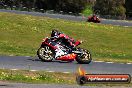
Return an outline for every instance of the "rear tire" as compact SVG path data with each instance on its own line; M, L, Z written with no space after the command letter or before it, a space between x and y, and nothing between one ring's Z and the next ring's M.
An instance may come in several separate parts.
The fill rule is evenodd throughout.
M85 53L82 53L84 54L80 56L79 54L76 58L76 61L80 64L88 64L92 61L92 57L90 52L88 50L82 49L78 49Z
M54 55L52 51L49 46L42 46L44 47L40 47L37 52L37 54L40 60L42 61L49 62L53 60L53 57Z

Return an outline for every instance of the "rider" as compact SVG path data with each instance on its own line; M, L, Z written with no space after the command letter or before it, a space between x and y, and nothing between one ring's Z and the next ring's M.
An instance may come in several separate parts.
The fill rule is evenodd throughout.
M73 38L71 38L63 33L59 32L58 30L54 29L53 31L52 29L51 36L51 37L57 39L57 40L61 39L62 40L62 44L63 43L67 46L69 47L70 51L76 46L80 43L82 42L78 41L75 42ZM56 56L54 57L57 57L65 54L64 53L59 47L58 49L56 49ZM59 53L61 55L57 55Z
M63 33L58 31L59 30L54 29L53 31L52 29L51 37L52 37L59 40L60 39L62 39L62 42L69 47L72 48L76 46L75 43L75 42L73 38L71 38Z
M94 13L91 19L95 21L96 19L96 15Z

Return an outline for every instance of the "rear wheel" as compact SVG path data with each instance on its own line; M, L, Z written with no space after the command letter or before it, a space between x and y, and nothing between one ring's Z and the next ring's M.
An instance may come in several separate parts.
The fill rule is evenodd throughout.
M80 49L78 50L84 53L82 54L77 56L76 61L81 64L89 64L92 60L91 53L87 50L78 48Z
M40 47L37 52L37 54L40 60L41 59L42 61L49 62L53 60L53 55L54 55L52 51L49 46L43 46L45 47Z

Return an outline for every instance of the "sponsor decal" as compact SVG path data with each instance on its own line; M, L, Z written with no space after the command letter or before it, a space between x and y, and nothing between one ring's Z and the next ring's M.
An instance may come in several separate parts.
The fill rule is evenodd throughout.
M88 83L130 83L131 81L131 75L127 74L87 74L84 69L80 66L78 70L78 73L76 79L77 83L80 85Z

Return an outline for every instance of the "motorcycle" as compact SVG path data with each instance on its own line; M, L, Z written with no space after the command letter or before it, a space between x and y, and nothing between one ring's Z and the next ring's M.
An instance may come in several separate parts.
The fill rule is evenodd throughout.
M54 60L65 61L71 62L75 60L80 64L88 64L90 63L92 59L91 54L88 50L76 47L69 52L69 48L68 46L64 44L62 40L59 40L53 41L53 38L48 38L48 37L44 39L43 40L43 41L40 47L37 52L37 54L40 60L46 62L50 62ZM55 59L56 52L55 51L57 47L61 48L61 50L65 52L65 54L61 56L58 57L60 58ZM79 41L75 42L79 44L77 46L81 44L81 42L78 43L78 42ZM55 45L52 44L54 41Z
M89 16L87 20L87 22L101 23L99 22L101 22L98 16L92 17L94 16Z

